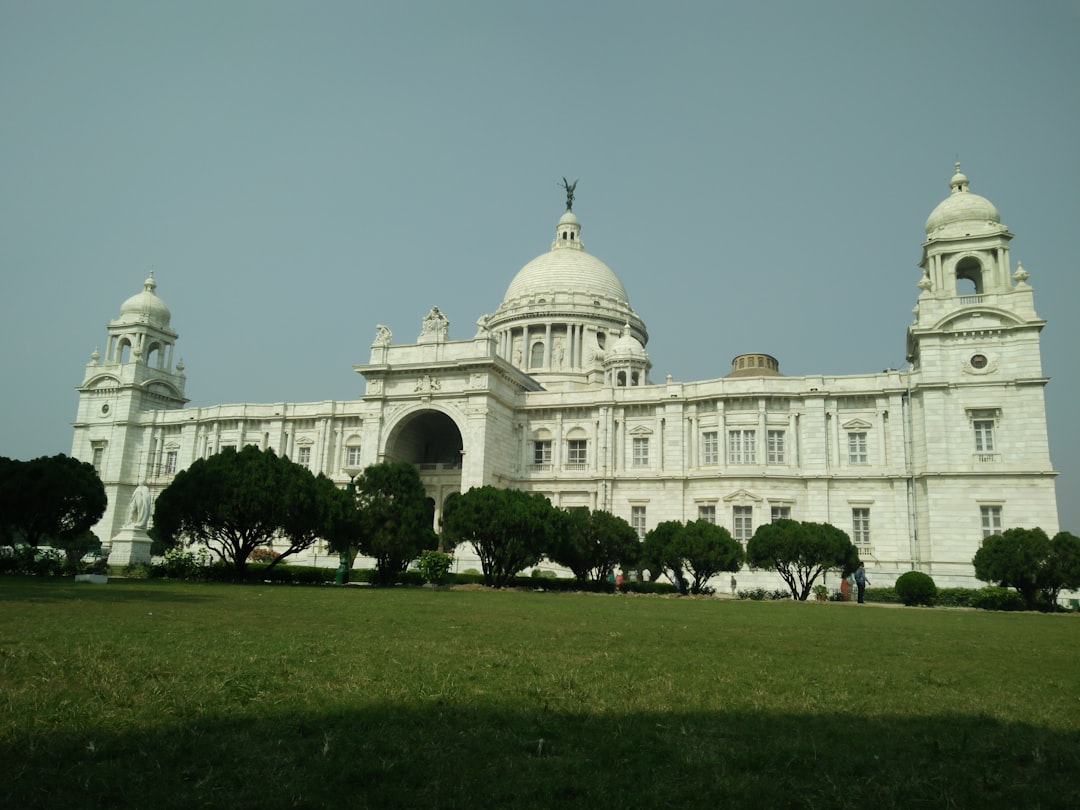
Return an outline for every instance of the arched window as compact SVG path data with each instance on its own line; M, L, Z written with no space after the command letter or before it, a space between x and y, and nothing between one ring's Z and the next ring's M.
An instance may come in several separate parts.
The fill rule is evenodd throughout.
M118 361L121 363L127 363L130 357L131 345L129 338L123 338L118 345Z
M545 347L543 342L538 341L532 345L530 353L530 368L538 368L544 366L544 351Z

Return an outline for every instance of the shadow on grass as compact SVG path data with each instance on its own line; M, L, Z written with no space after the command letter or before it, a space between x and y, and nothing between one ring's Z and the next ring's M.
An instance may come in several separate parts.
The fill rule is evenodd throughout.
M334 714L279 714L255 718L197 719L122 733L102 733L90 727L76 733L7 733L0 757L7 765L0 786L0 806L24 808L97 807L164 808L215 807L485 808L715 806L769 808L872 807L877 808L1080 807L1080 733L1057 734L1032 726L958 715L861 721L838 715L791 716L760 714L567 714L538 707L535 712L459 707L421 699L411 706L378 706Z

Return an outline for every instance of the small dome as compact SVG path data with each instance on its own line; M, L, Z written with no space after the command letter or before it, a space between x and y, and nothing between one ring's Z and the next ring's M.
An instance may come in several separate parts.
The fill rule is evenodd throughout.
M155 294L156 284L152 273L144 282L143 291L127 299L122 305L120 311L120 321L147 321L163 327L168 327L171 320L171 312L164 302Z
M977 229L985 229L988 225L992 231L1001 231L1000 216L997 208L987 199L968 190L968 178L960 172L960 164L956 163L956 172L950 181L951 194L934 209L926 223L926 236L943 235L951 235L940 231L965 229L965 234L971 232L973 226Z
M631 334L630 325L626 324L621 336L615 341L607 355L607 359L613 359L627 357L637 357L646 358L647 354L643 346L638 339Z
M779 370L779 362L775 357L762 353L750 353L738 355L732 359L732 370L726 377L746 377L783 376Z
M575 214L571 210L567 210L560 218L557 225L573 225L580 226L580 223Z

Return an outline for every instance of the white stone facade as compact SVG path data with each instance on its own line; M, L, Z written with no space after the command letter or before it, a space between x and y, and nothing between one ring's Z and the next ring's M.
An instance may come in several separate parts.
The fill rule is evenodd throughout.
M157 493L185 466L228 445L269 447L345 484L349 469L402 458L418 465L437 516L448 495L484 484L542 492L557 506L610 510L644 531L665 520L713 519L742 539L777 516L831 523L847 531L859 547L875 584L888 584L908 569L927 571L939 585L974 585L970 561L985 532L1017 526L1040 526L1052 536L1058 529L1053 470L1048 447L1039 342L1041 329L1026 271L1009 266L1009 234L993 205L971 192L958 166L948 197L929 218L914 320L908 331L908 368L861 375L785 377L769 355L740 355L725 378L691 382L650 382L646 328L612 269L583 250L580 223L569 209L559 221L551 251L526 264L513 279L497 312L479 317L475 337L452 340L446 315L433 308L423 319L416 341L397 344L387 327L377 327L368 362L354 367L367 381L361 400L185 407L183 367L173 368L170 317L150 278L110 325L107 355L93 355L82 385L72 455L97 465L109 493L109 509L96 531L105 539L118 535L130 495L141 481ZM738 584L779 586L778 577L742 571Z

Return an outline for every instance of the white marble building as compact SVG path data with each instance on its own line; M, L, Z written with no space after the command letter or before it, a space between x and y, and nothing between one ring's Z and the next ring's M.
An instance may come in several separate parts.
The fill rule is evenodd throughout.
M419 467L436 515L449 495L483 483L542 492L558 506L605 509L625 518L642 533L662 521L707 518L746 541L758 525L780 516L831 523L851 534L878 585L910 569L926 571L941 585L975 585L970 561L984 535L1013 526L1040 526L1052 535L1059 527L1047 434L1038 318L1026 271L1009 263L1010 234L991 202L971 192L958 165L950 193L928 218L915 314L907 335L908 369L853 375L783 376L777 359L763 354L739 355L725 378L689 382L649 380L646 327L613 270L583 249L580 222L569 208L558 221L551 250L530 261L513 277L496 312L479 318L474 336L451 340L447 317L434 308L423 319L416 340L397 342L385 327L378 326L368 361L353 367L367 382L360 400L286 404L242 404L186 408L184 368L172 359L177 335L151 277L109 325L105 355L94 352L80 389L72 455L94 463L106 484L110 507L96 531L104 539L118 536L131 494L141 481L158 493L179 469L228 445L266 446L345 484L349 472L382 460L409 460ZM779 583L779 578L743 571L739 585ZM117 561L145 553L145 549L116 549Z

